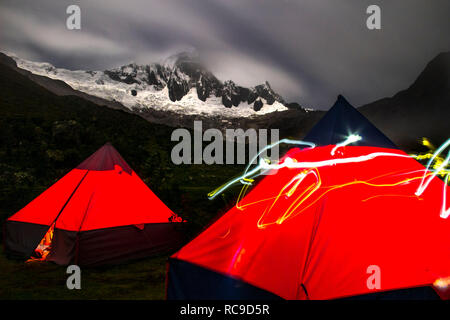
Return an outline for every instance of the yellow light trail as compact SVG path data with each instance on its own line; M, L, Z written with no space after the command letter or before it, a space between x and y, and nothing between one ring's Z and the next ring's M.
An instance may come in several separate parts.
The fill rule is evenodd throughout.
M213 198L233 184L240 182L244 185L239 194L236 204L237 209L242 210L248 206L267 201L273 201L271 205L267 207L258 221L258 227L263 228L268 225L261 222L266 215L270 213L281 196L291 197L304 180L309 174L313 173L317 180L315 184L309 186L296 198L285 212L274 222L280 224L289 218L294 217L308 208L319 200L326 194L331 191L356 184L360 184L375 187L392 187L410 183L411 181L420 180L419 186L414 194L409 197L420 197L429 185L434 177L439 174L445 176L445 182L443 188L443 199L440 217L447 218L450 214L450 210L446 206L447 185L449 180L450 170L448 169L450 158L450 151L445 159L439 156L450 144L450 138L432 154L420 155L409 155L387 152L376 152L360 156L343 158L336 158L319 161L307 162L298 162L297 160L287 157L282 163L274 164L261 160L258 166L251 170L249 170L251 163L256 159L258 154L249 164L243 174L218 188L208 194L209 198ZM369 161L379 157L397 157L423 159L430 159L425 169L402 173L400 174L410 174L423 171L422 175L416 177L404 179L394 183L388 184L376 184L369 182L382 177L391 176L395 173L389 173L367 180L357 180L334 186L326 187L327 190L318 196L313 202L297 211L301 205L320 189L322 183L317 168L336 165ZM296 169L303 169L303 171L288 182L280 191L278 195L255 201L251 203L242 204L243 198L254 181L255 177L261 174L260 171L278 170L283 168ZM331 153L333 156L338 147L344 146L362 139L359 135L350 135L345 141L337 145L333 149ZM304 144L308 145L308 143L301 141L294 141L288 140L288 143ZM431 148L432 144L424 137L423 144ZM374 198L384 196L396 196L395 195L380 195L368 198L362 201L367 201ZM261 153L272 146L267 146ZM276 144L282 143L282 140Z

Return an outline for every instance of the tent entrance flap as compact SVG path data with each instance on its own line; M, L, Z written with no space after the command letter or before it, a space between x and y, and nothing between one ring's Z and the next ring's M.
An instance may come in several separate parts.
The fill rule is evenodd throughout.
M52 225L46 233L33 252L30 258L27 262L30 261L34 261L38 260L41 261L46 260L46 259L50 252L54 233L54 229L55 223L52 224Z

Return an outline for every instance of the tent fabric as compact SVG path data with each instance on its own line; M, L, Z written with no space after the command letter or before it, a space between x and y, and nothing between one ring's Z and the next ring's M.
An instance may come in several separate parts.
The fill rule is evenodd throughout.
M169 268L168 298L206 299L211 296L220 296L220 291L236 292L236 298L253 299L252 295L243 296L239 290L223 281L208 285L198 284L194 287L187 282L189 266L184 268L178 263L172 267L175 261L182 261L218 275L231 278L285 299L337 299L353 297L379 298L386 297L409 298L414 295L423 298L437 297L419 287L431 287L435 280L450 276L450 219L442 219L440 215L443 197L448 197L448 192L443 195L443 181L434 177L422 195L416 196L425 168L405 153L389 145L389 148L349 145L335 149L336 145L332 143L321 147L290 150L281 161L289 159L289 163L297 163L299 167L282 167L275 174L267 176L233 208L172 256ZM368 283L373 265L379 268L381 288L371 287ZM345 120L350 118L338 118L343 123L333 125L330 130L346 127ZM389 296L386 292L396 292ZM364 137L364 132L357 132Z
M131 168L114 148L110 143L107 143L104 148L93 154L79 165L78 164L77 169L83 169L88 170L101 171L114 170L116 165L122 168L122 170L131 175L133 170Z
M170 268L168 274L168 280L171 285L167 289L167 296L177 300L183 300L187 299L194 300L244 300L250 297L254 300L281 300L281 298L265 290L258 288L238 279L197 266L188 262L176 259L169 259L170 263ZM182 276L189 273L189 277ZM207 291L209 295L205 295Z
M124 246L130 236L140 238L140 242L154 248L161 247L161 228L155 225L168 225L163 228L167 233L165 240L169 244L174 244L180 240L171 230L173 226L172 221L176 215L152 192L122 158L112 145L106 144L76 168L71 171L22 209L7 220L6 227L7 249L17 254L28 256L36 246L53 223L55 224L54 246L63 250L52 249L49 259L65 264L76 258L68 249L74 247L74 243L86 238L89 233L96 230L102 230L101 235L109 234L103 241L113 240L118 230L114 228L129 226L132 232L126 232L112 244L107 246L121 248L122 252L113 253L110 249L96 251L95 241L91 241L90 245L79 249L84 251L93 249L99 260L109 260L109 254L123 255L127 252L135 250L132 245ZM158 241L152 244L152 234L148 230L153 230ZM136 226L145 226L145 230L141 230ZM142 250L147 252L149 247ZM102 253L107 256L102 258ZM69 236L74 234L78 237Z
M31 256L35 249L50 227L49 225L43 225L13 221L6 221L4 233L4 243L6 251L10 256L18 258L27 258Z
M377 157L366 162L335 165L318 168L319 181L313 173L307 177L292 195L283 194L274 202L280 192L302 169L281 168L276 175L268 176L240 202L241 209L233 208L199 236L182 248L173 258L195 264L209 270L243 280L247 283L286 299L332 299L372 293L367 286L368 268L373 265L379 266L381 271L381 291L429 285L439 278L448 277L450 273L450 220L441 218L440 213L442 201L442 181L435 178L421 197L414 196L424 167L411 158ZM319 161L330 155L333 146L304 150L295 150L287 155L299 162ZM367 147L347 147L339 157L356 157L379 152L406 155L398 150ZM299 207L285 217L292 205ZM317 189L308 197L303 191ZM211 292L203 292L206 298Z
M312 142L319 146L335 145L345 140L350 134L359 134L363 139L351 144L355 146L370 146L397 149L396 145L369 121L342 96L339 95L334 105L310 131L302 140Z
M417 287L397 290L383 291L362 295L349 297L340 299L338 300L421 300L419 301L428 300L439 300L441 299L437 292L433 288L429 286L420 286L422 287Z
M179 246L181 238L179 233L172 223L153 223L149 224L145 224L143 228L133 225L94 230L79 232L56 229L50 253L46 260L62 265L74 264L91 267L101 265L110 265L133 259L146 257L160 252L164 252Z

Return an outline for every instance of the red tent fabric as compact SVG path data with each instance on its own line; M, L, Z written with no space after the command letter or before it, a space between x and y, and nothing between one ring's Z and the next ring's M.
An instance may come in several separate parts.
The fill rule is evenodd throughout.
M51 252L47 259L62 264L76 262L80 264L96 264L127 259L134 256L143 256L177 244L180 238L173 228L172 222L181 221L144 183L129 166L112 145L107 144L100 149L26 206L7 220L6 245L13 252L29 256L49 228L54 224L54 233Z
M276 174L267 176L238 204L197 237L172 256L169 277L169 297L180 298L215 296L213 285L204 292L187 288L186 276L180 266L193 265L196 271L203 270L220 275L222 287L216 282L217 290L227 291L224 278L233 279L233 289L247 285L285 299L333 299L407 288L430 286L436 281L450 276L450 220L440 217L444 197L448 197L448 192L443 194L443 181L435 177L421 196L415 195L425 170L423 166L400 150L365 146L348 146L339 148L335 155L331 156L334 145L301 150L293 149L286 156L290 163L304 164L297 168L280 168ZM380 288L374 287L371 283L374 268L379 270ZM252 298L246 295L237 298Z

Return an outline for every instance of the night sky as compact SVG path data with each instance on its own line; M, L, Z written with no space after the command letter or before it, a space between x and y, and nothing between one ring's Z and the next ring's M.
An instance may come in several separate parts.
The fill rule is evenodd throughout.
M50 62L56 66L70 69L103 70L134 62L142 64L161 61L171 54L186 50L195 50L211 71L221 80L233 79L238 85L251 86L269 81L273 88L289 101L295 101L307 107L327 110L339 94L344 94L355 107L392 94L409 87L428 62L440 52L450 50L450 0L399 0L393 1L339 0L171 0L149 1L130 0L124 1L99 0L91 1L1 1L0 3L0 49L30 60ZM381 6L382 29L373 31L366 29L366 9L371 3ZM81 30L66 30L66 9L69 4L78 4L81 8Z

